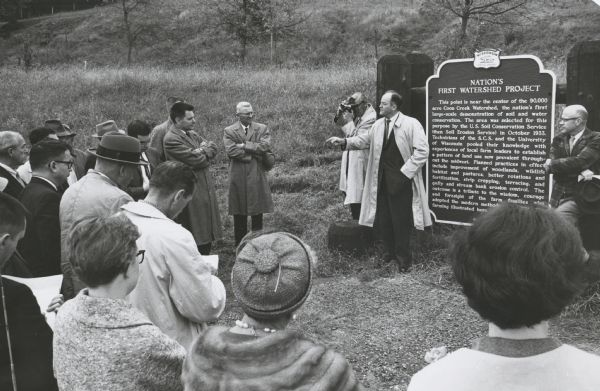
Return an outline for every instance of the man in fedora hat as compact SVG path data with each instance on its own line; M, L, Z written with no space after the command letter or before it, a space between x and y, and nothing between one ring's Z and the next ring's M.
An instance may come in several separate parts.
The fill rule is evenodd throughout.
M554 137L551 145L550 156L543 165L547 173L554 175L554 180L550 203L552 207L556 208L558 213L577 226L582 213L575 197L579 189L578 182L592 179L593 175L600 174L600 134L591 130L586 126L588 115L587 110L582 105L572 105L565 107L558 122L559 134Z
M86 174L85 165L86 158L87 156L85 152L74 147L74 141L76 134L68 125L63 123L58 119L45 120L44 127L54 130L60 141L62 141L70 147L74 163L73 168L67 181L69 185L74 183L84 175Z
M108 134L103 136L97 148L88 150L89 153L96 157L95 168L90 170L83 178L68 188L64 194L60 204L61 248L61 265L64 276L63 285L63 292L66 300L74 297L84 286L73 272L71 261L65 251L67 247L66 240L68 233L74 224L84 218L97 216L110 215L119 211L121 206L134 200L123 190L129 185L136 174L139 166L147 163L140 160L141 154L140 142L135 138L129 136L117 134Z
M111 134L121 134L125 135L127 133L123 130L118 128L114 120L108 120L95 125L95 133L90 136L96 141L96 145L101 141L104 135ZM94 168L96 160L96 156L90 152L86 153L86 158L84 166L85 173L90 169Z

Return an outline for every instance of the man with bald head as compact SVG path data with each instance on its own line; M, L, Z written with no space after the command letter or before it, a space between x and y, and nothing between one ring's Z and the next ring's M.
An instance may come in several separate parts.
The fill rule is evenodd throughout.
M550 157L543 165L547 173L554 175L554 179L550 205L556 209L563 216L577 226L581 213L580 208L575 200L577 193L580 188L579 183L592 180L594 175L600 174L600 134L586 127L588 115L587 110L582 105L571 105L564 108L558 122L559 133L553 139L550 152Z
M369 153L361 205L359 224L373 227L378 240L382 242L385 250L384 259L388 261L395 260L401 273L408 271L413 263L410 245L411 226L421 230L432 224L422 177L422 167L428 160L429 148L423 127L417 119L407 116L400 112L403 97L395 91L388 91L380 98L380 117L366 133L347 138L331 137L326 142L332 145L340 146L345 150L355 150L368 149Z
M266 172L272 168L274 161L274 157L271 151L271 139L269 130L267 126L253 121L254 115L253 108L249 102L239 102L236 107L236 114L238 121L225 129L223 138L226 151L230 160L229 171L229 214L234 216L234 233L235 245L237 246L248 231L247 223L247 217L251 216L251 231L261 230L263 226L263 214L273 212L273 206L270 189L267 178Z
M7 179L8 183L4 192L18 199L24 188L26 183L20 176L17 170L23 164L28 161L29 155L29 147L20 133L12 131L2 131L0 134L0 177Z

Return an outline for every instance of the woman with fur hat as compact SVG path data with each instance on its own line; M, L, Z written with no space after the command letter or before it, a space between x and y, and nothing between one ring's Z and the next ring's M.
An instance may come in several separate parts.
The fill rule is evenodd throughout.
M322 390L343 391L362 390L349 364L343 356L321 345L316 344L304 338L297 332L286 329L294 314L304 303L311 290L316 257L310 248L296 236L282 232L267 233L259 231L247 235L239 245L232 273L232 289L245 314L233 327L213 326L194 342L185 360L182 378L186 391L203 390L225 391L244 390Z

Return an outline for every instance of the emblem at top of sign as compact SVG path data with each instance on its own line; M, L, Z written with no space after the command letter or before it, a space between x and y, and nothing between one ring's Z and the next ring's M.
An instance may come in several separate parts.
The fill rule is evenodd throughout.
M475 51L474 56L474 64L473 64L475 68L486 68L484 69L492 68L496 68L500 66L500 50L496 49L484 49L479 51Z

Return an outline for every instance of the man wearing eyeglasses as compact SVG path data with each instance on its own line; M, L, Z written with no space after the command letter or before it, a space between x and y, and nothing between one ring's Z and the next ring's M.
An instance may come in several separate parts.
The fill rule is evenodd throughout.
M19 242L18 249L25 260L33 277L40 277L61 274L60 228L59 217L59 207L62 194L60 190L65 184L73 166L73 158L66 144L57 140L47 139L37 143L31 148L29 161L32 169L32 179L22 192L20 200L30 213L24 238Z
M18 199L26 184L17 171L17 169L27 161L29 156L29 148L21 134L13 131L2 131L0 134L0 175L9 181L4 191L6 193Z
M578 194L578 182L592 180L593 176L600 173L600 133L594 132L586 127L588 115L587 111L582 105L572 105L565 107L558 122L559 132L553 139L550 152L550 157L543 165L547 173L554 174L554 181L550 204L562 215L577 226L580 215L580 209L574 198Z

